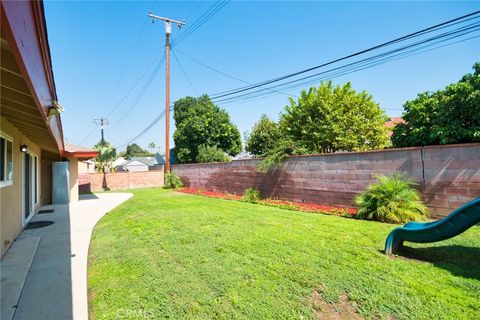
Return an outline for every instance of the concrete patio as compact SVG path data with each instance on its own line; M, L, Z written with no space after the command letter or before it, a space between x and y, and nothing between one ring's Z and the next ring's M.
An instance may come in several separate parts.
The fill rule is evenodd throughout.
M87 263L89 243L93 228L100 218L111 210L131 197L130 193L103 193L92 195L82 195L79 202L68 205L57 205L40 208L43 210L54 209L52 213L37 214L30 222L50 221L54 224L36 229L29 229L23 231L1 261L1 319L88 319L87 282Z

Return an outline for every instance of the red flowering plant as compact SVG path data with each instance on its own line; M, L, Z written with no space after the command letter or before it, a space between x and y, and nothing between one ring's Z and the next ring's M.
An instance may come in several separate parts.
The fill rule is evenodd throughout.
M347 217L351 217L357 214L357 210L355 208L347 207L340 207L309 203L301 203L282 200L264 199L256 202L255 203L263 205L275 207L288 210L315 213L319 213ZM200 189L194 188L182 188L177 191L185 193L215 198L230 200L242 200L242 197L238 195Z

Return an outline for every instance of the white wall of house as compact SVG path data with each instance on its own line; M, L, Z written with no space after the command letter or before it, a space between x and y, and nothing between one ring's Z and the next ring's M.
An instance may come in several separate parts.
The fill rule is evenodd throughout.
M123 166L124 169L131 172L142 172L147 171L149 170L148 165L142 162L134 160L124 165Z

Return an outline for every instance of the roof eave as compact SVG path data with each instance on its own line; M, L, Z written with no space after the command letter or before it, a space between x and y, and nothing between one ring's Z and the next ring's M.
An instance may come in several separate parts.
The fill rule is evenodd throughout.
M64 150L62 153L62 156L69 158L76 158L82 160L86 160L97 157L98 156L98 152L94 151L74 151L72 152Z

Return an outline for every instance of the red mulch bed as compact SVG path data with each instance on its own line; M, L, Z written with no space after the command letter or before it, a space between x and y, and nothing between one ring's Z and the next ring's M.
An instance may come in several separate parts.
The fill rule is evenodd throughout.
M300 211L304 212L319 213L323 213L336 215L343 216L352 216L358 213L355 208L347 207L338 207L318 204L310 203L303 203L293 202L282 200L278 200L266 199L260 201L259 204L270 206L278 207L286 209ZM236 195L193 188L182 188L177 191L185 193L199 195L208 197L224 199L229 200L241 200L241 196Z

